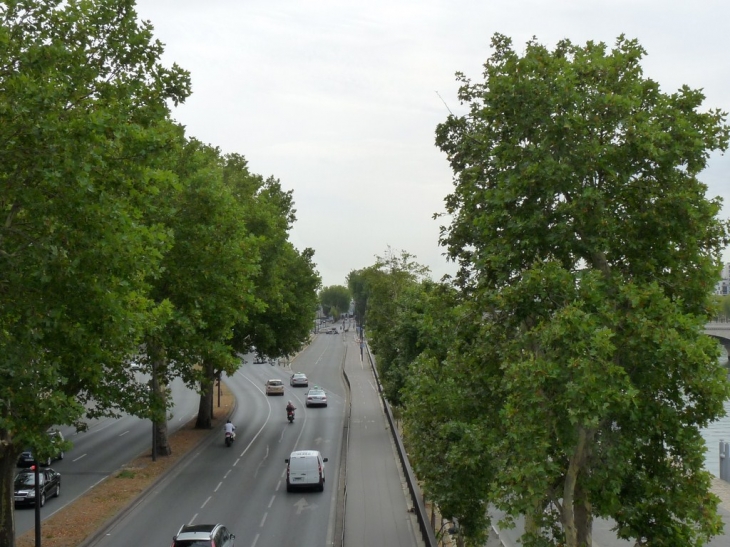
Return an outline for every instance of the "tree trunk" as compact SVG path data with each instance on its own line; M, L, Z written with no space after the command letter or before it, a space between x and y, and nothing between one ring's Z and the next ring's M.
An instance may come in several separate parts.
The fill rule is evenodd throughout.
M168 428L166 419L155 421L156 433L156 452L158 456L169 456L172 452L168 437ZM165 397L164 392L161 396Z
M0 500L0 546L5 547L14 547L15 543L14 510L14 477L16 473L15 465L16 463L17 452L14 447L8 440L6 431L2 431L0 435L0 472L2 475L0 478L0 494L2 497Z
M153 426L155 429L155 454L161 456L169 456L172 452L169 444L166 414L167 406L167 393L166 384L159 379L165 377L160 373L166 369L166 358L164 348L155 342L148 340L146 346L151 363L152 372L151 387L151 408L153 419Z
M215 371L213 365L208 363L203 363L203 367L205 372L205 376L201 383L201 391L198 414L195 427L197 429L208 429L212 428L213 410L213 399L214 391Z
M589 547L592 545L592 506L586 492L584 492L579 481L576 489L575 512L575 522L577 534L577 544L582 547L584 546Z
M570 459L563 490L562 522L565 535L566 547L590 547L592 543L592 515L590 503L580 485L580 476L590 451L589 445L595 433L595 430L586 430L583 426L578 426L578 440Z

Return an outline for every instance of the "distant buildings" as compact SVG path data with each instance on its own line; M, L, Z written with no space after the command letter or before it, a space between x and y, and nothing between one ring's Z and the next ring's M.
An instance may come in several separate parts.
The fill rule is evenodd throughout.
M715 294L720 295L730 295L730 263L726 263L723 267L721 273L721 280L717 283L716 287Z

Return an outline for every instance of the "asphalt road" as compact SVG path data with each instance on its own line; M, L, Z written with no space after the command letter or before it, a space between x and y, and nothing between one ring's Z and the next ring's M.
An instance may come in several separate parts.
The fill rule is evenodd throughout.
M187 523L224 523L236 536L235 545L249 547L276 545L330 545L334 536L338 473L347 393L342 380L341 366L346 347L339 336L321 335L295 359L292 370L306 373L312 385L320 385L328 393L328 407L305 408L305 388L289 387L290 369L266 364L244 364L235 375L224 380L238 399L232 420L236 426L237 439L231 448L224 447L223 434L214 436L151 492L99 539L95 545L102 547L127 547L131 545L168 545L180 526ZM316 449L329 459L325 467L326 481L324 493L310 491L287 493L285 483L285 460L293 450ZM271 378L281 378L286 385L284 397L264 395L264 382ZM295 422L291 424L286 420L285 405L290 398L297 407Z
M89 429L84 432L77 432L72 427L59 427L65 438L73 443L73 448L66 452L63 460L54 461L51 467L62 474L61 491L59 498L49 498L41 511L41 518L45 519L64 508L88 490L118 470L122 466L150 448L151 444L151 422L131 416L125 416L121 418L108 418L89 421ZM171 432L182 426L198 413L199 395L186 387L182 381L178 380L171 385L173 399L175 403L168 425ZM16 537L34 528L34 507L16 507L15 514ZM139 373L140 380L144 382L144 375Z
M252 547L274 545L330 546L387 545L419 547L414 516L408 511L409 503L372 372L359 360L359 348L351 333L333 335L319 334L290 366L254 364L250 355L236 374L224 380L238 400L231 419L237 427L237 439L231 448L224 447L222 430L202 445L95 540L94 547L127 547L131 545L168 545L182 523L223 522L236 536L236 546ZM63 461L54 463L54 467L63 473L63 491L60 498L49 500L43 510L45 518L144 451L150 440L149 424L127 417L117 420L99 420L84 434L62 431L76 444ZM285 460L293 450L317 449L327 458L325 491L285 492ZM289 378L292 372L305 372L311 384L325 388L329 406L322 408L305 407L306 388L289 387ZM192 393L189 403L177 404L173 422L184 423L197 412L198 395ZM269 378L281 378L285 385L285 397L265 396L264 385ZM285 404L289 399L298 407L293 425L286 420ZM23 529L32 528L33 510L17 512L28 520ZM352 392L347 391L342 368L348 371ZM179 395L186 402L189 396Z

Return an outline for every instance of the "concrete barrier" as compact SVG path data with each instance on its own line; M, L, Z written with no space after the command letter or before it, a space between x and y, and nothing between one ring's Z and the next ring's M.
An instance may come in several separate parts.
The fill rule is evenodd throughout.
M719 465L720 479L730 483L730 443L720 440L719 447Z

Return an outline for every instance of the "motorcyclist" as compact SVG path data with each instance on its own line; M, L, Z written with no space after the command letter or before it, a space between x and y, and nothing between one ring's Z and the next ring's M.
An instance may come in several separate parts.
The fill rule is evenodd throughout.
M287 406L286 405L287 416L291 413L293 414L296 408L293 404L291 400L289 400Z
M236 436L235 431L236 427L232 424L230 419L228 419L225 425L225 432L226 434L230 433L231 434L234 441Z

